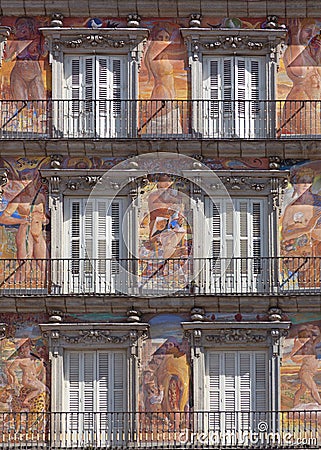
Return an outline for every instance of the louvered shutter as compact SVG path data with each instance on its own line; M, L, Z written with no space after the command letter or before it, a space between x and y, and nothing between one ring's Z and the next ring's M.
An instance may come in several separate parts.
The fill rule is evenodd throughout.
M124 411L125 401L125 375L124 377L125 369L125 357L124 353L118 352L114 352L112 356L113 356L113 378L111 381L111 386L113 386L112 394L113 396L113 411L120 412Z
M224 117L229 117L232 113L233 109L232 102L231 102L234 98L234 79L233 81L234 75L233 60L230 58L223 58L223 72L222 77L223 81L222 85L223 93L223 111Z
M96 204L97 210L97 247L96 258L98 258L98 263L97 268L99 274L105 274L107 266L106 263L106 258L108 258L107 253L107 243L106 239L110 231L107 226L108 216L108 203L104 200L97 200Z
M245 412L255 411L259 411L263 412L267 410L267 394L268 390L267 371L267 353L264 351L229 351L225 352L209 351L207 355L207 378L209 406L210 411L218 411L227 412L224 416L224 423L226 428L233 429L235 417L234 412L239 411L245 413L241 416L243 421L248 421L251 417Z
M210 82L209 86L210 92L210 101L211 99L210 105L211 109L210 111L211 117L217 117L219 113L219 104L218 100L220 99L220 94L219 90L220 86L219 79L219 65L220 61L217 59L213 60L209 60L210 67L210 76L209 78Z
M118 117L121 112L121 105L120 101L121 97L121 93L123 86L123 79L122 60L117 58L112 58L111 64L112 68L112 89L113 107L113 111L114 117Z
M259 114L259 100L264 100L266 97L265 88L264 90L263 80L261 76L261 70L262 62L260 65L260 61L251 59L250 62L250 100L252 100L251 105L251 115L253 116Z
M79 352L69 352L67 360L67 370L69 387L68 391L69 391L69 406L68 410L71 412L79 412L80 406L80 380L81 374Z
M71 412L77 412L88 413L85 417L90 418L90 413L97 412L124 412L126 404L126 354L122 351L69 351L66 356L68 389L68 410Z
M70 216L71 220L70 233L70 256L72 260L72 273L75 274L79 273L80 263L79 263L81 252L80 248L82 235L81 231L82 219L82 207L81 209L82 203L78 200L73 200L71 203L71 207Z
M118 270L118 265L116 261L119 261L120 255L120 219L121 221L120 212L120 203L115 201L111 204L111 256L115 262L112 263L112 272L117 274Z
M245 101L247 97L247 81L246 60L241 58L236 58L235 63L235 94L236 106L235 110L236 110L238 114L238 118L240 118L244 119L246 111L246 105ZM238 119L237 128L239 127L242 129L237 130L237 134L244 132L244 128L242 127L242 123L244 126L244 121L241 121Z
M256 352L254 356L255 360L254 368L255 384L255 395L253 401L253 406L254 410L261 412L265 412L267 410L267 406L268 400L267 402L268 384L267 375L268 371L267 356L265 352Z
M109 389L110 367L110 353L101 351L97 355L98 361L97 365L98 365L97 371L98 375L97 380L97 410L103 412L110 410Z

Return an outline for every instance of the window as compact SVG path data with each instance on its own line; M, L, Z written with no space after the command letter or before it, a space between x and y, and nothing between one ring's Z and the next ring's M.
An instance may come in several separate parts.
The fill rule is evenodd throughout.
M196 436L202 436L202 443L219 446L230 445L247 447L254 443L249 436L260 431L260 422L267 432L277 431L280 426L279 416L280 404L280 387L279 383L282 342L291 322L275 321L271 315L269 321L225 321L183 322L182 327L191 344L191 362L193 369L193 389L194 411L196 415L195 428ZM263 444L265 438L260 436Z
M205 103L205 132L213 137L254 137L260 133L260 125L264 111L265 103L260 101L265 100L266 93L265 86L265 79L263 75L264 58L240 57L208 57L204 58L203 77L204 99L210 101Z
M104 55L86 56L68 56L65 57L64 67L65 69L65 98L73 101L67 102L66 127L67 133L71 133L73 137L81 136L96 137L116 137L122 134L122 129L125 125L125 104L119 100L127 98L125 79L125 58Z
M206 355L205 384L205 391L209 393L204 397L209 401L206 410L215 413L210 415L210 427L228 432L242 431L244 428L249 429L253 427L254 423L259 417L259 413L265 413L268 409L268 398L267 398L268 386L267 371L268 373L267 356L267 351L215 351L209 350ZM258 411L258 416L254 415Z
M66 381L67 399L66 410L73 412L93 413L93 411L100 412L124 412L126 409L126 359L125 361L126 354L122 351L66 351Z
M242 198L235 198L232 203L229 199L219 199L215 203L208 201L207 206L208 225L211 233L210 255L212 264L211 271L212 276L210 281L216 289L224 292L243 293L253 291L264 291L267 282L268 264L266 235L267 237L266 209L265 200L257 198L250 199Z
M68 258L70 258L70 262L67 269L68 273L67 278L70 284L69 288L74 292L82 292L107 293L115 291L115 279L118 269L118 262L121 256L121 229L122 203L121 199L112 201L105 198L69 198L66 204L66 208L65 212L66 218L66 227L68 247Z
M285 39L286 33L284 29L244 29L208 28L182 28L181 33L188 49L189 61L191 69L191 89L193 109L192 118L192 132L205 138L263 138L275 136L275 104L270 100L275 100L275 78L277 66L279 44Z
M68 429L72 438L73 434L83 436L81 440L84 444L96 441L97 435L103 444L112 439L112 432L115 427L119 433L124 427L123 419L124 413L127 409L126 402L126 353L122 351L94 351L65 351L65 366L66 370L65 383L65 395L66 403L64 411L71 413L67 416Z
M49 344L49 355L51 363L51 397L52 424L51 445L58 448L81 448L92 446L103 448L112 444L125 446L132 436L133 426L131 420L138 409L138 382L139 364L143 343L148 335L149 324L143 323L111 322L99 323L40 323L41 329Z
M138 84L138 72L149 30L142 28L101 28L97 29L81 28L48 27L40 29L48 44L52 69L52 113L51 120L53 137L88 138L111 138L132 136L136 137L137 128L136 105L133 100L137 100Z

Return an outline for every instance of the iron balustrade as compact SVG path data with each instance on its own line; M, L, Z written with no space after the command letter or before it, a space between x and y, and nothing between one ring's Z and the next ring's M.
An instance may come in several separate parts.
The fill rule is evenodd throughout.
M290 295L321 294L321 257L285 257L269 257L197 258L187 257L163 259L137 259L133 258L111 259L0 259L0 294L10 296L22 295L26 296L41 295L70 295L155 296L236 295Z
M38 448L66 449L131 448L143 449L149 448L214 448L321 448L321 439L318 429L321 419L321 411L267 411L263 412L251 411L210 412L211 411L193 412L57 412L0 412L0 448L11 448L15 449Z
M138 138L153 139L251 139L298 138L302 139L321 138L321 100L315 100L202 100L68 100L53 100L1 100L0 135L1 139L77 139L134 139Z

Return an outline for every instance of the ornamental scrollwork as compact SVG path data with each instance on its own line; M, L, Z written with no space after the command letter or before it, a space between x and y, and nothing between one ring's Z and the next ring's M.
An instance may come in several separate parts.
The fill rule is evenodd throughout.
M80 48L104 47L117 48L121 48L135 44L135 39L129 39L126 40L122 39L113 39L111 35L106 35L106 36L99 34L91 34L89 35L80 35L75 39L54 39L53 43L53 47L55 51L59 51L63 48L69 48L73 49Z
M61 334L61 338L66 342L72 344L86 343L87 344L99 343L103 344L107 343L116 344L121 344L132 338L130 333L120 336L111 336L109 331L97 330L85 330L87 331L80 330L78 336L62 335Z
M222 329L218 330L218 334L211 335L207 335L205 338L207 341L217 343L254 343L265 342L267 339L266 333L265 335L255 333L253 330L243 329Z

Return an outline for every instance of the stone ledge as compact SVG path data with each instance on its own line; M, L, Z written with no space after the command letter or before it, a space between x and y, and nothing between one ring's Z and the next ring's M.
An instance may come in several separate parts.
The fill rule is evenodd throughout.
M201 307L210 312L237 313L248 313L253 312L262 313L267 312L270 307L279 306L284 313L311 312L321 312L321 293L316 295L288 296L202 296L149 298L98 296L94 297L76 296L59 296L51 297L47 296L19 297L0 296L0 309L2 313L35 313L44 312L49 313L53 310L69 313L96 313L100 312L111 313L126 313L128 309L137 308L144 314L171 312L172 313L189 313L192 307Z
M100 155L109 156L130 156L154 152L171 152L189 155L198 154L207 157L266 157L278 155L282 159L321 159L321 139L297 140L234 140L194 140L152 139L85 140L78 139L74 140L27 140L18 140L0 140L0 156L4 157L23 156L28 157L40 155L47 156L57 153L68 156L96 156Z

